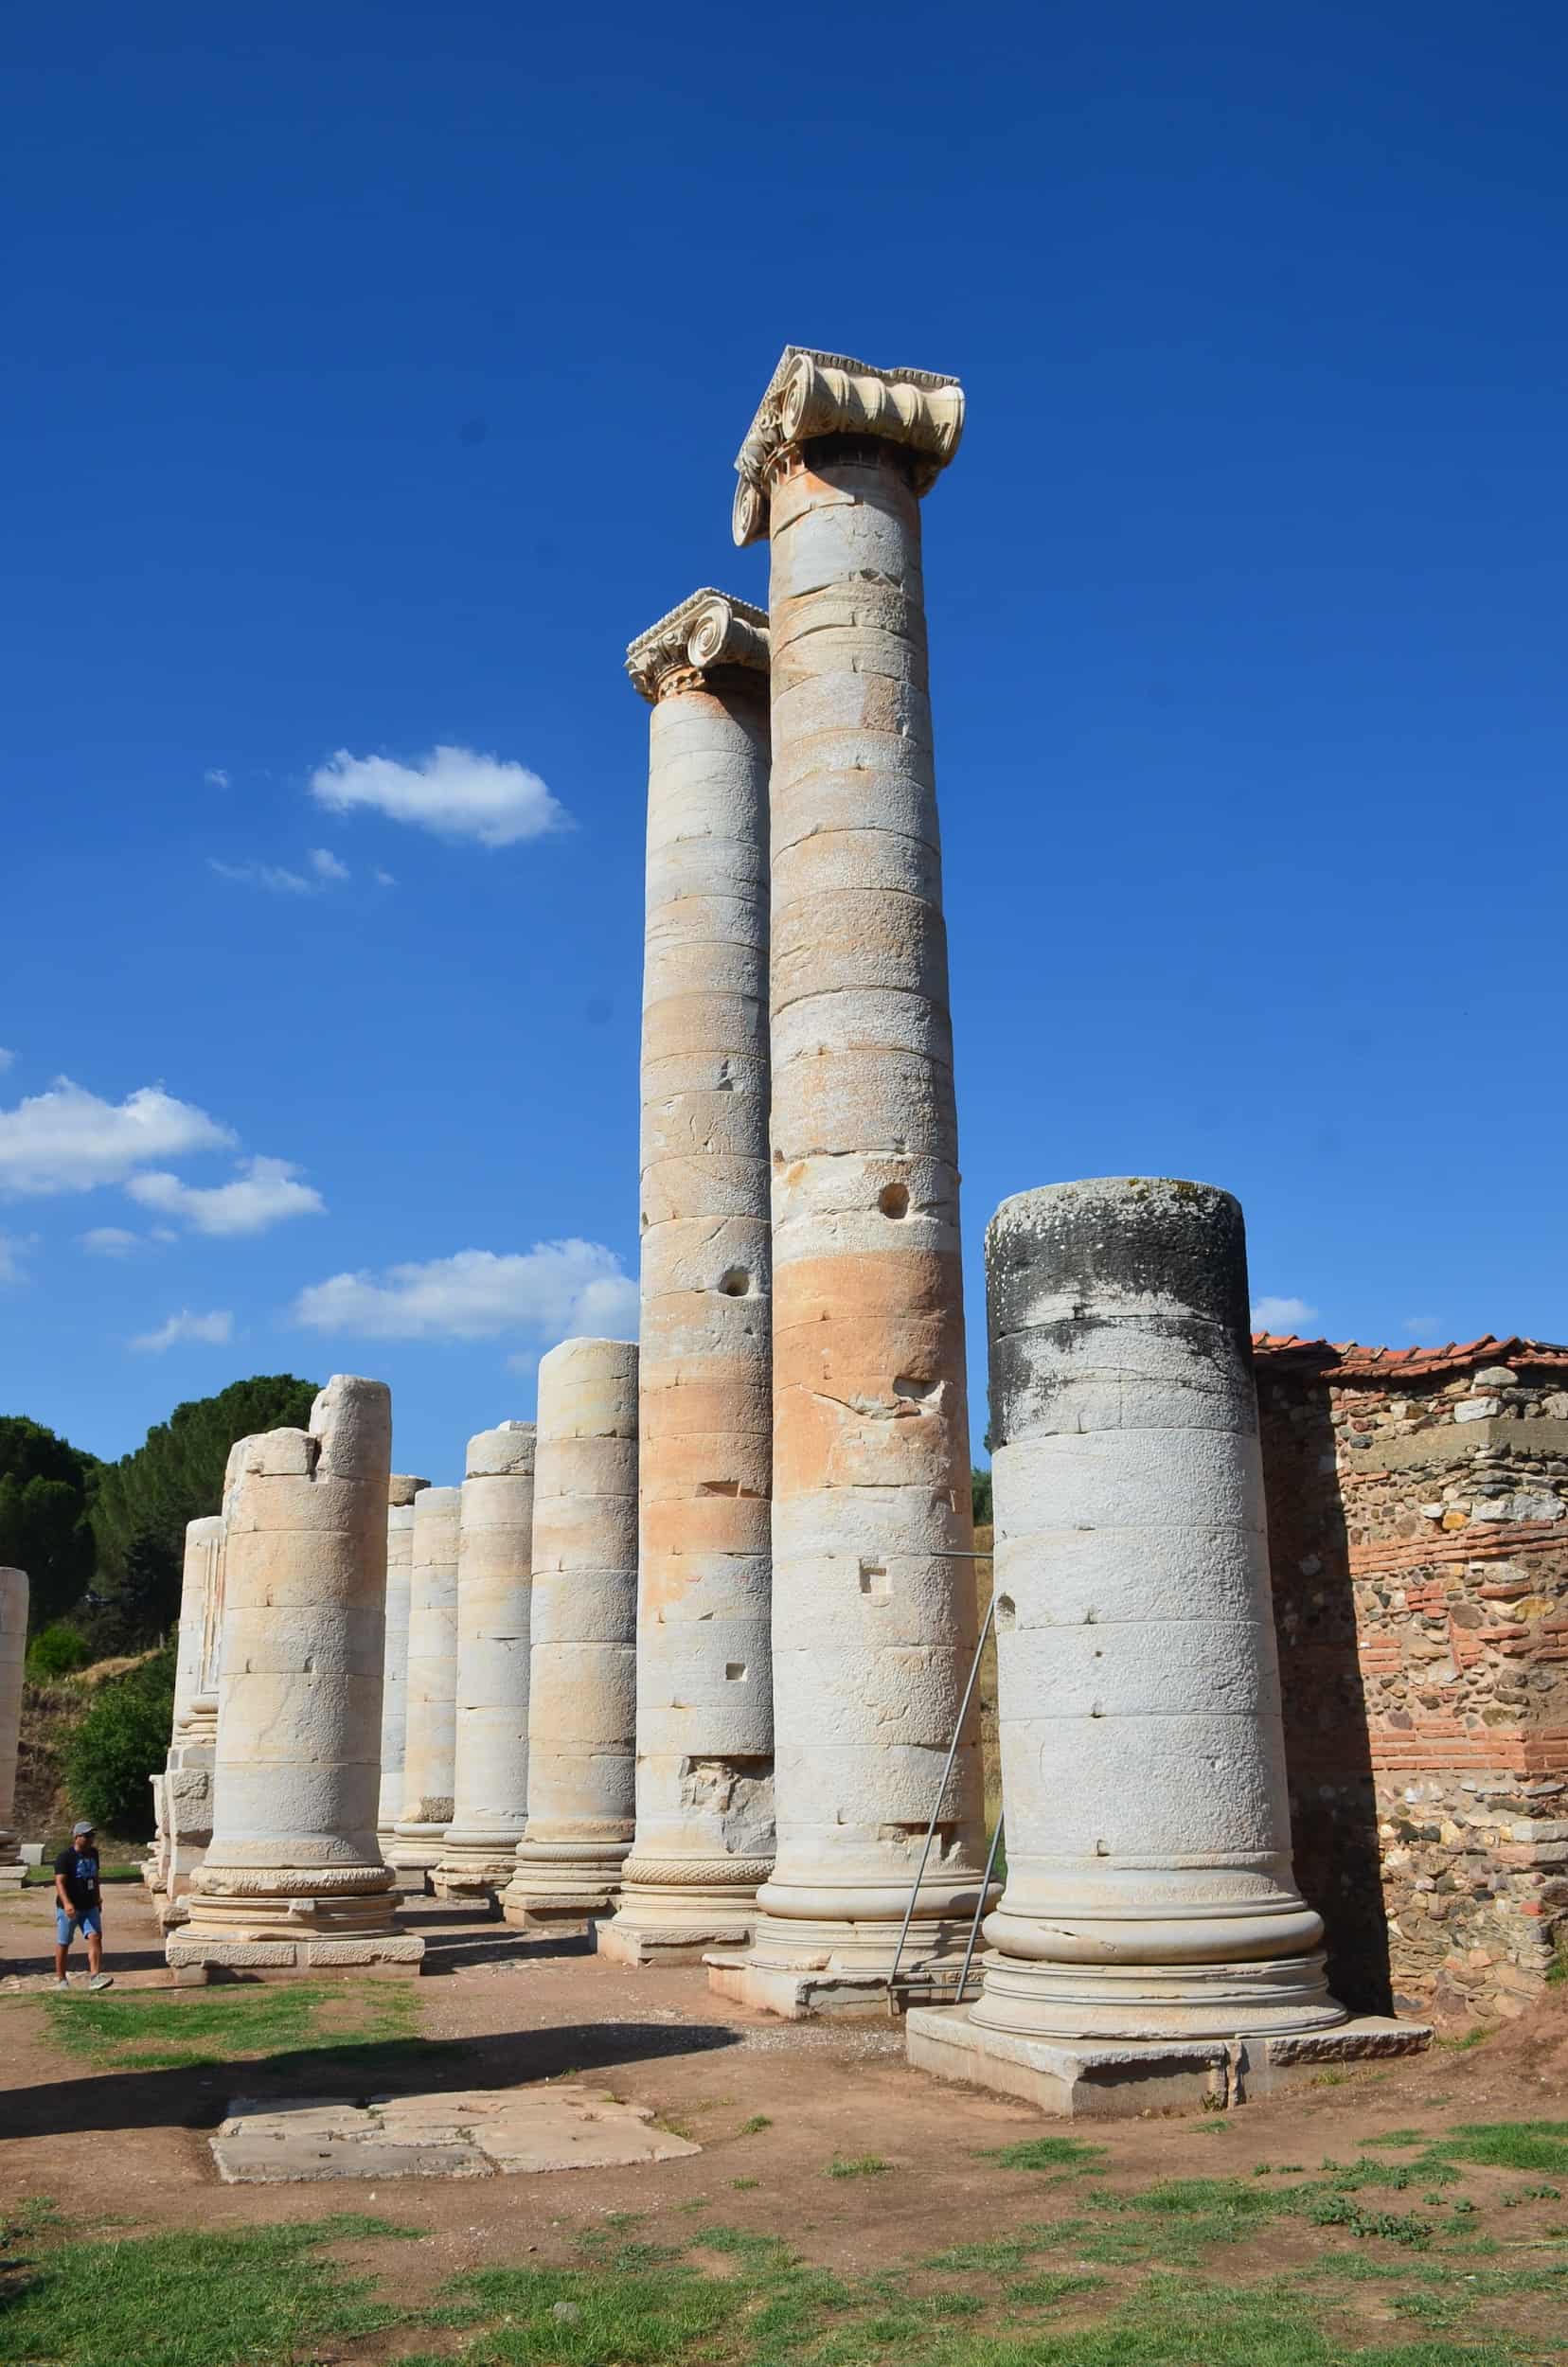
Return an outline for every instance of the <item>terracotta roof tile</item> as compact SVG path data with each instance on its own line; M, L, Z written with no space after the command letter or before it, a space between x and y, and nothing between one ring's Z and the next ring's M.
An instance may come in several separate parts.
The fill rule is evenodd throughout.
M1545 1343L1515 1335L1505 1339L1488 1334L1465 1343L1451 1343L1443 1347L1390 1347L1259 1332L1253 1335L1254 1355L1260 1361L1329 1369L1345 1379L1373 1378L1398 1365L1401 1378L1453 1373L1488 1363L1510 1364L1525 1370L1568 1369L1568 1345Z

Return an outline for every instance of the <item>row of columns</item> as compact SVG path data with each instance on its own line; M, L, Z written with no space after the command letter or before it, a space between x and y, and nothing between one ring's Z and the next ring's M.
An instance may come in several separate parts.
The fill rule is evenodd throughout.
M231 1467L216 1825L171 1961L220 1935L256 1949L394 1946L393 1880L488 1895L525 1931L597 1917L603 1951L632 1964L704 1955L722 1992L785 2013L865 2010L891 1984L951 1999L971 1924L990 1898L981 2001L959 2011L971 2051L1071 2035L1128 2039L1332 2026L1316 1923L1292 1881L1238 1208L1208 1187L1135 1181L1061 1187L1006 1204L989 1237L997 1522L996 1620L1010 1858L999 1905L985 1874L977 1733L962 1712L975 1645L954 1090L922 579L919 501L957 447L964 400L955 381L788 348L739 458L737 540L769 539L768 611L704 590L632 644L628 670L651 707L642 1076L640 1345L573 1340L542 1360L537 1433L511 1424L472 1441L464 1486L386 1496L389 1429L372 1383L334 1380L304 1433L245 1442ZM387 1653L375 1786L349 1747L356 1689ZM248 1806L268 1751L289 1756L294 1814L263 1838ZM310 1613L276 1617L313 1536L330 1537ZM409 1568L405 1692L393 1682L402 1551ZM309 1702L321 1733L304 1771Z

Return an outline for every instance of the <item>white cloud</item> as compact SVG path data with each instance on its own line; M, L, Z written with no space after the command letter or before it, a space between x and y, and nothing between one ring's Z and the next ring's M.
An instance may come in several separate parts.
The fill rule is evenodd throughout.
M1434 1313L1412 1315L1404 1319L1403 1328L1417 1338L1431 1343L1440 1338L1441 1323L1440 1317Z
M1252 1306L1251 1322L1255 1331L1288 1333L1297 1331L1301 1326L1315 1319L1318 1313L1317 1308L1296 1296L1265 1295Z
M80 1236L80 1245L92 1255L118 1258L128 1255L142 1244L139 1236L123 1228L113 1226L104 1226L90 1229Z
M13 1110L0 1110L0 1194L50 1194L120 1183L147 1162L233 1145L234 1134L197 1108L180 1101L156 1085L138 1089L118 1105L108 1103L62 1076L44 1094L23 1099Z
M349 868L329 849L317 847L310 850L309 860L316 876L325 882L339 882L347 881L351 876Z
M161 1353L183 1342L217 1345L226 1344L232 1337L234 1316L230 1310L215 1310L204 1314L183 1309L169 1316L155 1331L134 1337L130 1344L133 1349L142 1352Z
M479 1340L523 1331L535 1333L547 1344L570 1336L634 1337L637 1318L637 1285L623 1272L615 1254L602 1245L576 1238L537 1244L526 1254L468 1250L446 1258L393 1266L382 1277L365 1272L341 1273L302 1290L292 1310L294 1321L320 1331L355 1333L365 1337Z
M383 868L378 867L373 874L375 882L382 887L393 887L396 883L395 876Z
M34 1235L22 1237L0 1234L0 1285L20 1284L27 1279L24 1262L27 1252L34 1246L38 1237Z
M487 847L503 847L571 828L571 818L539 775L521 764L460 746L439 745L411 765L380 756L358 757L342 749L312 774L309 789L320 804L337 812L365 807L448 837L469 838Z
M293 1162L258 1156L241 1164L235 1181L214 1187L191 1187L172 1173L157 1171L134 1175L126 1182L126 1191L142 1205L166 1216L181 1218L199 1233L221 1236L258 1233L286 1219L326 1210L320 1192L299 1180L301 1171Z
M228 882L255 885L272 893L309 896L317 892L317 883L299 873L280 866L250 860L237 865L209 856L208 866L218 876Z
M216 767L204 771L203 779L205 784L221 789L227 789L230 785L230 774L226 769Z

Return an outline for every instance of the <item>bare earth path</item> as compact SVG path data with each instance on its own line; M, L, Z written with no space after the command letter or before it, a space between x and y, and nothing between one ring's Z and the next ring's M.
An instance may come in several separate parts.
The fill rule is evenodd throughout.
M230 2228L370 2210L424 2232L419 2243L350 2245L344 2255L373 2269L390 2298L419 2304L456 2271L493 2264L581 2263L582 2234L634 2214L638 2238L690 2248L704 2222L786 2237L812 2264L862 2275L1070 2212L1072 2192L1047 2192L1046 2179L999 2167L987 2152L1067 2128L1009 2101L940 2085L905 2066L897 2024L788 2025L710 1996L699 1968L618 1969L573 1943L528 1943L476 1912L420 1902L411 1912L428 1939L427 1975L415 1985L422 2038L462 2044L421 2064L415 2048L391 2068L354 2048L163 2071L97 2069L60 2047L41 1991L49 1937L48 1894L35 1890L0 1907L0 1970L15 1975L0 1996L0 2213L45 2195L70 2217L119 2215L133 2231ZM233 2097L423 2093L561 2079L579 2073L704 2147L689 2160L598 2171L363 2184L228 2187L218 2182L206 2141ZM1070 2134L1105 2147L1102 2176L1133 2189L1163 2178L1250 2178L1259 2163L1317 2169L1326 2157L1346 2162L1397 2128L1436 2135L1456 2123L1560 2117L1567 2111L1568 1991L1536 2016L1475 2047L1440 2046L1427 2058L1353 2075L1226 2116L1074 2125ZM147 1896L128 1885L108 1900L108 1960L121 1987L153 1986L178 2012L219 1992L169 1990ZM1282 2221L1227 2250L1223 2273L1279 2272L1319 2240L1307 2228ZM1507 2211L1508 2237L1568 2234L1568 2202L1548 2200ZM385 2358L430 2346L429 2333L340 2345L333 2357ZM829 2165L871 2155L886 2168L831 2179ZM1473 2191L1519 2185L1516 2175L1480 2169Z

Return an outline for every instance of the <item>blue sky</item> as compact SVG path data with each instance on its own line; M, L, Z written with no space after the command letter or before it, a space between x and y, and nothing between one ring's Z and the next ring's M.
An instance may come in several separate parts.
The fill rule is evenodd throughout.
M624 642L700 583L763 597L765 556L729 545L732 454L785 341L961 373L971 403L963 453L925 507L974 1344L983 1223L1006 1193L1085 1173L1176 1171L1229 1185L1247 1206L1256 1297L1300 1303L1295 1327L1395 1343L1516 1329L1568 1339L1562 1236L1564 611L1568 589L1563 13L1553 7L1121 5L691 15L612 4L566 15L472 0L110 9L8 10L0 33L0 191L10 225L0 410L10 476L1 626L7 896L0 951L3 1404L117 1454L175 1402L253 1370L368 1371L394 1384L399 1465L450 1480L475 1428L532 1410L536 1354L569 1328L625 1329L636 1243L636 1077L646 713L620 673Z

